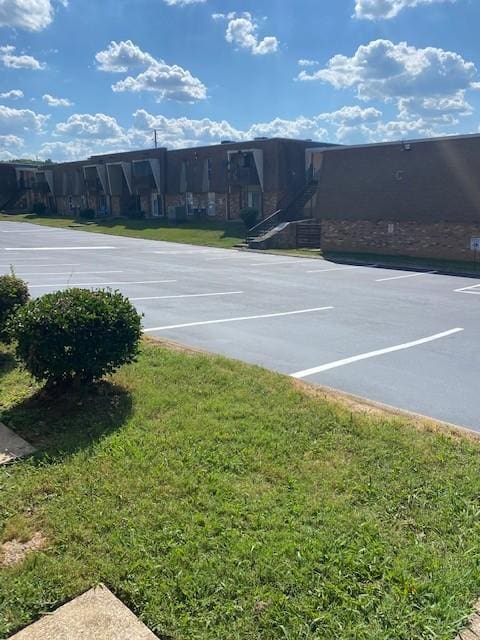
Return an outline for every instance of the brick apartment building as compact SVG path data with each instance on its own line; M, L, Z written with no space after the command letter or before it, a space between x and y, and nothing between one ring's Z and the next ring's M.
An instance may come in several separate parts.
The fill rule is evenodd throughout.
M125 216L167 217L173 221L192 218L237 220L243 207L253 207L260 212L262 221L250 239L254 246L295 246L305 238L326 252L368 253L451 259L470 261L479 258L477 251L480 246L480 134L353 146L337 146L302 140L266 139L177 150L155 149L94 156L84 161L38 166L0 163L0 209L30 209L36 201L44 202L48 210L63 215L74 215L87 208L93 209L96 216Z
M48 209L62 215L76 215L83 209L92 209L98 217L142 214L146 217L168 217L172 219L195 217L228 220L238 219L242 209L248 207L256 208L262 217L269 216L291 200L306 185L305 150L316 142L284 139L258 139L250 142L241 143L227 142L217 145L168 151L164 148L93 156L89 160L51 165L39 168L2 165L6 175L8 166L15 170L17 176L18 196L16 203L12 203L11 195L0 202L0 208L6 208L5 200L9 201L10 208L30 209L35 202L44 202Z
M313 214L322 221L322 247L323 251L354 252L461 260L476 260L475 238L480 239L480 135L468 135L345 147L311 151L315 167L321 172Z

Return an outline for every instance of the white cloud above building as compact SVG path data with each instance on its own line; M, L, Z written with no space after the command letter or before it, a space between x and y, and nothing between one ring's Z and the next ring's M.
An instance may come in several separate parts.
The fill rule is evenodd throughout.
M173 100L181 102L194 102L206 99L207 95L207 90L205 85L189 71L178 65L171 65L149 53L144 51L130 40L117 42L113 40L106 49L99 52L95 56L99 70L114 73L131 73L111 86L114 93L129 92L137 93L150 92L154 94L158 102L165 100Z

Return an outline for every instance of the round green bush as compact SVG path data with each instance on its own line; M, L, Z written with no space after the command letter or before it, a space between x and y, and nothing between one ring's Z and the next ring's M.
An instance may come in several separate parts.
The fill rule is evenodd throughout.
M45 203L41 202L35 202L32 207L32 213L41 216L46 214L47 210Z
M73 381L92 382L116 370L119 366L133 361L137 355L141 331L141 318L129 300L119 293L103 290L92 291L74 288L45 295L28 303L18 310L11 322L11 332L17 343L16 352L29 372L39 381L46 381L47 385L69 383Z
M19 307L27 303L29 299L29 294L27 285L23 280L19 278L12 272L11 274L0 276L0 339L4 340L8 340L7 323L8 317Z
M81 219L88 220L94 220L96 216L94 209L90 208L85 208L87 209L83 209L79 212L79 216Z

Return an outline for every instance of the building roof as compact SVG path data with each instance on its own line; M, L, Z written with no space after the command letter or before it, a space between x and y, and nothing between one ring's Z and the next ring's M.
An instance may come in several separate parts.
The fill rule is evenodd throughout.
M456 141L474 139L480 139L480 134L463 134L459 135L451 135L414 139L404 139L374 143L369 143L354 145L326 145L326 150L330 152L335 151L343 151L355 149L372 148L394 146L401 146L435 142L441 142ZM312 149L313 150L319 149L315 145Z

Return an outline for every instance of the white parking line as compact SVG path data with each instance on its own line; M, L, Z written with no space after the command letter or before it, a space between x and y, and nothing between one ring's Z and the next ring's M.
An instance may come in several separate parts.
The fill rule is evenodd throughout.
M476 295L480 295L480 291L473 290L480 287L480 284L475 284L477 285L473 285L454 290L454 292L469 294Z
M72 246L70 247L10 247L2 249L5 251L59 251L82 250L111 250L117 248L113 246Z
M243 294L243 291L233 291L229 292L208 293L194 294L169 295L163 296L152 296L144 297L130 298L131 301L157 300L166 299L189 298L205 297L224 296Z
M342 271L358 269L362 268L359 266L352 266L350 267L343 267L333 268L321 269L309 270L305 273L322 273L338 271Z
M207 258L206 261L215 261L233 259L245 259L246 256L242 255L231 255L227 256L211 258Z
M35 275L48 276L46 275L59 276L71 276L84 275L91 274L89 275L104 274L114 274L123 273L125 272L120 270L116 271L76 271L72 270L68 272L60 273L62 272L43 272L39 273L38 271L34 272L24 272L20 270L16 273L20 276Z
M417 277L428 275L436 274L438 272L434 271L431 271L427 272L417 272L412 274L397 276L378 279L377 278L376 282L382 282L401 279Z
M291 374L293 378L304 378L319 373L367 359L402 350L408 349L446 337L464 331L464 328L455 328L450 330L417 340L387 348L357 355L301 371Z
M35 234L39 232L48 232L52 230L50 229L43 229L36 227L29 230L0 230L0 233L16 233L14 234L22 233L26 233Z
M286 264L305 263L305 258L298 260L294 260L272 261L267 261L259 263L250 263L249 266L273 266Z
M50 268L57 267L74 266L78 266L82 263L62 263L56 264L58 263L37 264L13 262L9 262L11 263L0 264L0 267L7 268L14 267L12 268L20 270L23 268Z
M174 250L176 251L168 250L157 250L150 253L165 255L169 255L192 254L205 254L214 253L219 250Z
M38 263L45 262L49 263L54 264L55 257L24 257L23 255L20 257L8 256L4 256L1 260L5 260L9 259L14 260L16 264L23 264ZM67 264L73 264L72 262ZM36 265L30 265L35 267ZM39 266L43 266L40 263Z
M334 309L334 307L329 306L319 308L305 309L293 311L277 313L261 315L238 317L223 319L193 322L145 329L144 332L150 332L181 328L206 325L242 321L270 318L303 314Z
M80 283L57 283L39 284L29 285L29 288L69 287L90 286L100 286L123 285L153 284L162 283L173 283L177 280L151 280L149 281L134 281L136 282L128 281L106 282Z

